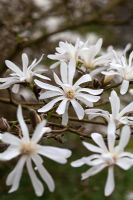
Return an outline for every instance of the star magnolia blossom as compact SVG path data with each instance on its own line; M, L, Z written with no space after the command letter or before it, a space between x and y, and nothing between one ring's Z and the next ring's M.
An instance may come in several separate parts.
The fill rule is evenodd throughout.
M113 51L115 59L114 61L110 63L110 67L109 67L108 71L104 71L101 73L107 76L117 76L121 79L122 83L120 87L120 93L123 95L127 93L129 86L129 82L132 81L133 81L133 61L132 63L133 57L133 50L130 54L129 57L129 61L127 61L126 55L124 55L120 57L119 56L115 51Z
M50 191L53 192L55 188L54 182L51 176L43 165L43 160L41 156L40 155L44 156L59 163L64 164L67 162L67 158L71 155L71 151L70 150L49 146L45 146L38 144L38 143L44 134L51 131L51 129L47 127L44 127L46 123L43 121L39 124L37 126L31 138L30 138L28 129L24 121L21 108L19 105L17 116L22 132L22 138L18 138L18 137L13 135L10 133L5 133L0 135L0 138L2 142L9 145L9 147L2 153L0 153L0 160L5 161L10 160L19 156L19 160L16 166L15 167L8 176L6 182L7 185L12 187L9 191L9 193L13 192L17 190L19 186L22 173L25 164L27 169L34 189L37 196L41 196L42 195L44 190L43 186L41 182L36 175L32 165L32 160L36 168L36 169L42 179L47 185Z
M54 68L59 65L61 61L68 62L73 59L73 60L78 61L79 53L84 47L85 49L86 43L84 43L78 39L77 38L75 45L72 44L67 42L59 42L59 47L56 48L56 51L58 51L54 54L47 55L49 56L47 57L53 60L57 60L57 62L52 65L51 64L51 68Z
M94 145L83 141L83 145L90 151L94 152L94 154L87 157L84 157L71 163L72 167L79 167L85 164L89 166L91 166L91 168L86 171L87 172L82 173L82 180L83 180L92 176L93 176L101 171L106 167L108 167L108 174L104 192L105 196L109 196L113 191L115 187L114 174L114 166L116 165L121 168L125 170L128 170L133 164L133 154L128 152L124 152L124 149L127 145L130 138L131 132L129 127L128 126L124 126L121 132L119 144L115 146L115 132L112 134L108 134L107 137L107 146L101 134L97 133L93 133L91 136L93 140L97 145Z
M37 80L35 80L35 83L40 87L46 90L48 90L40 95L40 99L45 99L53 97L55 98L49 102L49 103L45 105L40 109L39 108L38 112L46 112L53 108L53 107L57 102L61 101L56 111L59 115L62 115L62 123L63 125L67 125L68 121L68 108L70 103L71 103L77 115L79 120L83 119L84 115L84 110L83 108L78 101L82 102L83 103L88 106L93 106L93 102L97 102L100 98L99 96L93 96L95 95L99 95L103 91L102 89L96 90L91 89L87 88L81 88L80 85L86 82L92 81L91 80L91 78L89 74L84 75L80 78L73 84L73 80L75 73L76 68L75 61L74 63L72 59L68 65L64 62L61 63L60 71L61 77L61 81L58 76L54 73L54 79L58 86L59 87L51 85L50 85Z
M14 85L12 89L12 90L14 93L18 93L20 85L16 83L32 83L33 81L33 77L38 77L43 79L50 80L48 77L42 75L42 73L46 72L46 69L37 69L36 67L41 61L43 57L43 54L41 57L37 62L37 59L34 59L32 63L29 66L29 60L27 54L23 53L22 56L22 71L19 66L18 66L12 62L8 60L5 61L5 62L7 66L13 73L11 73L9 77L4 78L0 78L0 83L3 83L0 85L0 89L4 89L8 88L13 85Z
M108 124L108 132L114 132L115 128L122 124L129 125L133 125L133 117L129 116L125 116L128 112L132 112L133 110L133 101L120 111L120 100L116 92L113 90L110 95L109 99L111 106L112 113L110 113L107 111L100 109L86 109L85 113L89 115L89 119L92 119L99 116L103 117L107 120Z
M99 55L100 53L103 40L100 38L95 45L91 45L83 49L80 53L81 62L82 62L84 67L91 69L93 69L97 66L103 66L108 64L109 63L110 53L108 53L105 55L101 55L101 56Z

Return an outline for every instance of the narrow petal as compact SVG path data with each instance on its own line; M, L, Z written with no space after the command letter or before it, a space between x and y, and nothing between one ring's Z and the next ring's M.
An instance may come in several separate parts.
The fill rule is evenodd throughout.
M45 83L36 79L34 82L41 88L44 89L52 91L62 92L63 91L59 88L55 86L48 84Z
M85 147L90 151L99 153L103 153L103 150L100 148L92 144L86 142L82 142Z
M75 161L71 162L71 166L74 167L80 167L85 164L83 160L83 158L79 159Z
M32 142L37 143L38 143L40 139L41 139L44 134L43 129L46 124L46 122L44 119L42 122L37 125L31 139Z
M46 157L48 157L48 158L53 160L59 163L64 164L67 162L67 158L71 156L71 151L66 149L56 148L58 147L44 146L40 146L38 150L38 153Z
M83 93L79 93L75 96L78 97L79 96L85 99L90 102L96 102L100 100L100 97L99 96L95 96Z
M120 88L120 93L123 95L127 93L129 86L129 81L125 80L124 79Z
M40 99L45 99L49 98L63 95L64 94L59 92L53 91L47 91L45 92L40 94L39 100Z
M50 191L53 192L55 190L55 186L54 181L52 177L46 169L47 168L43 167L42 163L39 161L38 156L38 155L34 156L32 158L35 164L40 175L44 182L46 182L47 185Z
M68 74L69 84L72 85L73 84L73 80L76 70L76 63L75 59L71 59L68 65Z
M119 113L119 117L121 117L125 114L129 112L132 112L133 110L133 102L132 102L129 104L125 107L123 108L125 109L121 109L123 110Z
M122 152L127 145L130 139L131 135L131 131L129 127L130 126L124 126L122 129L120 137L120 140L118 145L115 149L117 150L115 151Z
M39 112L46 112L53 108L56 103L64 99L66 97L62 96L60 97L58 97L52 100L44 106L37 111Z
M103 91L103 89L97 89L97 90L86 88L81 88L76 91L81 92L86 92L93 95L98 95L102 93Z
M68 101L68 99L64 99L59 105L56 111L59 115L65 114L64 113L66 109L66 105Z
M113 191L115 187L114 174L114 168L113 167L109 167L108 172L107 181L106 182L105 189L104 194L105 192L105 196L107 196L111 195L111 194Z
M118 115L120 108L120 100L116 92L113 90L111 93L110 97L109 98L111 106L112 114L114 118Z
M86 172L82 173L82 180L83 180L90 177L95 175L104 169L106 166L105 164L100 164L102 165L99 165L92 167L88 170Z
M24 157L23 155L19 160L16 166L12 172L8 175L6 182L7 185L12 185L11 190L10 188L9 193L11 193L15 191L19 188L20 180L21 179L24 166L26 159L25 155Z
M8 60L6 60L5 63L9 69L10 69L14 72L19 76L23 76L23 72L19 69L19 67L12 62Z
M69 102L67 102L65 111L63 115L62 116L62 124L63 126L67 126L68 122L68 112Z
M97 133L95 133L91 134L91 136L92 138L98 146L102 149L103 149L104 152L108 152L108 150L103 139L102 135Z
M68 83L68 67L66 63L62 61L60 66L60 70L61 78L63 83L66 84Z
M63 83L62 82L56 74L57 73L53 73L54 77L54 79L56 83L57 84L61 86Z
M83 83L88 82L92 80L90 75L88 74L83 75L80 79L78 79L74 85L74 87L76 87L82 84Z
M18 148L14 146L9 146L4 152L0 153L0 160L4 161L13 159L14 158L18 156L19 154L20 156L20 152Z
M22 132L23 135L25 140L28 141L29 141L29 133L28 128L25 122L23 117L22 110L21 106L19 104L17 112L17 118L21 128Z
M71 103L74 109L76 114L77 114L79 120L83 119L84 115L84 110L82 106L75 100L73 100L75 99L71 100Z
M116 127L114 121L111 119L110 119L107 130L107 139L109 151L111 151L112 152L114 148L116 136L115 129L116 131Z
M22 56L22 61L23 71L26 75L27 68L29 63L29 61L28 57L26 53L23 53Z
M37 177L33 169L32 164L30 159L29 158L26 162L27 169L31 180L33 186L36 194L38 196L42 196L42 195L44 191L43 185L42 184L38 178Z
M20 139L14 135L10 133L6 132L3 134L2 135L1 141L7 144L16 145L17 147L20 143Z
M116 164L121 168L124 170L127 170L133 166L133 159L129 158L120 158L119 161L118 159Z

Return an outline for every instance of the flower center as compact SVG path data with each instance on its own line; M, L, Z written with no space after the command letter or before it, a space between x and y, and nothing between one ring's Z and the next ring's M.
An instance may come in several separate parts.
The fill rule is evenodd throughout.
M105 155L103 155L103 158L109 166L112 165L114 165L116 163L118 156L116 153L109 153Z
M21 146L21 150L20 148L21 154L29 155L34 153L35 151L35 146L30 142L28 143L22 143Z
M66 93L66 97L69 99L73 99L75 96L75 92L72 90L68 90Z

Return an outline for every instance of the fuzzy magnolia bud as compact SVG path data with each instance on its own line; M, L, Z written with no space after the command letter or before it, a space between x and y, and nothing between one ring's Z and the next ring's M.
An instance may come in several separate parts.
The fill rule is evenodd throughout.
M8 119L6 119L2 117L0 119L0 130L3 131L9 131L10 130L10 126L7 120Z
M35 128L37 124L41 122L43 120L41 118L34 109L30 109L30 118L32 125L33 128Z

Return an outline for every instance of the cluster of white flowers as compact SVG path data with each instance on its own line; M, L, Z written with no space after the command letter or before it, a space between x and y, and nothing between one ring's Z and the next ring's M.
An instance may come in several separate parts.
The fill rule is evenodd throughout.
M50 67L54 78L43 75L47 72L46 68L41 68L37 65L42 61L43 55L37 62L36 58L30 65L27 54L22 53L22 68L8 60L5 61L6 65L11 71L7 77L0 77L0 90L7 88L17 95L21 94L21 88L29 87L32 92L33 88L38 89L39 93L35 94L40 101L44 103L43 107L38 109L38 113L45 113L45 118L49 120L49 116L55 111L57 113L55 116L61 115L62 120L61 127L65 125L66 131L69 126L69 121L73 116L73 109L77 117L75 118L79 123L85 120L97 124L97 118L105 122L107 143L105 142L102 134L98 133L92 133L91 138L98 146L83 141L83 145L89 150L95 153L70 163L74 167L79 167L85 164L92 167L81 175L83 180L96 174L106 167L108 167L108 175L105 190L105 196L109 196L113 191L115 186L114 179L114 166L116 165L125 170L133 166L133 153L124 151L130 139L133 123L133 102L129 102L128 106L122 107L119 96L128 93L129 85L133 80L133 50L129 56L129 61L127 61L127 52L129 49L129 44L121 53L112 47L108 48L107 52L102 50L102 40L101 38L94 44L89 44L89 41L83 42L78 39L74 45L67 42L60 42L55 54L48 55L48 58L55 62ZM21 105L18 105L17 117L21 131L16 137L16 133L8 132L1 132L0 139L4 144L9 145L5 151L0 153L0 161L8 161L19 156L19 159L15 167L7 177L6 184L12 188L8 192L13 192L18 189L24 166L25 164L34 189L37 196L42 196L44 189L42 183L38 178L35 172L37 171L42 179L47 185L50 191L53 192L55 188L53 179L44 166L42 156L49 158L61 164L65 164L71 155L71 150L39 144L44 135L54 132L50 127L46 127L46 120L42 120L36 127L31 135L23 118ZM108 107L99 108L98 105L103 103L104 97L111 106L111 112ZM115 87L120 87L120 94L113 89L114 83L116 83ZM105 95L106 89L110 89L110 93ZM120 142L117 144L117 139Z

